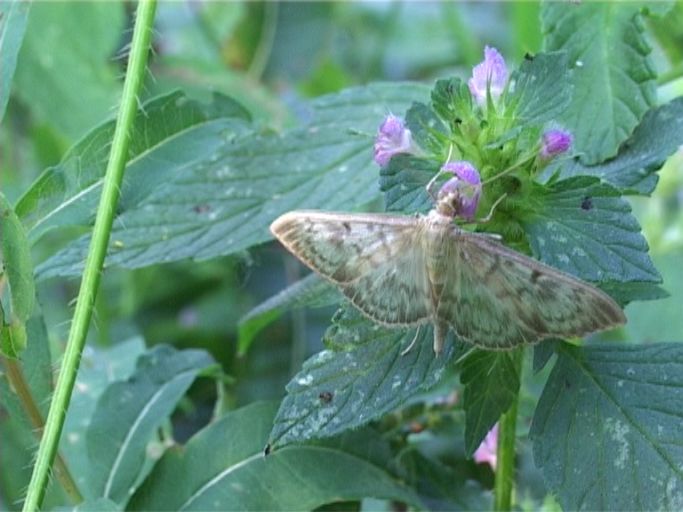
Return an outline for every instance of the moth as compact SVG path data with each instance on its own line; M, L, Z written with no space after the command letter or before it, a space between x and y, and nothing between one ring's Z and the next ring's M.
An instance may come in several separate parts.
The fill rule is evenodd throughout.
M510 249L490 235L466 231L453 222L457 212L456 197L440 197L428 215L406 216L386 214L356 214L315 211L294 211L286 213L273 222L270 229L284 246L310 268L335 285L363 314L376 323L390 327L408 327L433 324L433 350L439 355L450 327L461 339L483 349L504 350L554 337L575 337L621 325L626 322L622 310L607 294L587 283Z

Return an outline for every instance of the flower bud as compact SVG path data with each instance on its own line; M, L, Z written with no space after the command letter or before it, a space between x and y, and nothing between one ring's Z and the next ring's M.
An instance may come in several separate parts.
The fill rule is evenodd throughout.
M498 427L498 423L496 423L493 428L489 431L484 439L473 455L475 462L480 463L488 463L495 472L497 461Z
M490 92L491 98L495 101L500 97L507 83L508 77L508 71L504 59L500 53L494 48L485 46L485 60L473 68L472 78L468 82L469 88L472 95L479 105L485 105L487 100L487 87Z
M411 152L412 144L412 135L409 129L405 127L403 120L396 116L389 114L379 128L375 141L374 148L374 159L377 164L381 166L386 166L394 155L401 153L407 153Z
M449 172L455 176L444 183L439 191L437 198L440 201L446 201L453 210L453 213L469 220L473 219L477 209L481 193L481 181L479 173L469 162L465 161L448 162L442 167L442 171Z
M566 152L570 147L573 141L574 140L570 132L559 129L549 129L542 136L542 145L539 154L542 159L550 159L559 154Z

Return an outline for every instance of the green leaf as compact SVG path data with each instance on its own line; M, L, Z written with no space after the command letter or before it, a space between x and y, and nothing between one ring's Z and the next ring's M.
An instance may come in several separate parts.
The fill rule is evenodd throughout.
M559 357L538 403L530 433L536 466L542 471L548 490L556 495L564 510L678 510L681 506L681 490L683 486L683 448L680 441L681 423L683 414L683 345L658 343L646 346L608 345L579 348L563 345L558 352Z
M514 116L520 125L535 124L540 124L555 120L566 111L571 102L572 96L572 88L569 81L570 77L567 54L563 51L536 54L531 60L525 59L517 70L512 74L511 79L514 83L514 91L508 101L514 106Z
M546 2L542 4L541 16L546 50L566 50L574 70L571 79L574 89L573 101L561 120L574 134L574 148L585 164L595 164L615 155L620 144L628 138L647 110L655 104L656 92L654 67L649 55L651 50L644 37L644 26L639 13L640 5L636 3L588 2L577 4Z
M23 45L20 52L15 75L15 92L41 121L53 124L70 139L78 138L90 128L109 115L122 85L116 76L119 72L112 58L121 43L121 35L125 27L125 10L123 4L107 2L83 3L57 2L35 2L32 7Z
M139 359L136 372L126 381L121 381L111 384L99 399L87 432L87 444L91 467L90 484L97 496L111 499L118 503L125 503L135 486L146 456L146 446L156 430L173 411L177 403L195 379L201 374L214 367L214 362L206 352L195 350L178 351L168 346L160 345L155 347Z
M438 80L435 85L431 95L432 106L437 114L444 120L453 120L466 118L472 115L472 96L467 84L459 78L455 78Z
M275 410L274 405L267 403L255 403L226 415L198 433L184 447L167 451L127 506L127 510L311 510L327 503L358 499L368 496L420 505L419 499L408 487L388 471L391 453L383 440L378 435L365 439L355 433L346 443L344 438L314 445L287 447L265 456L263 452Z
M478 510L491 510L492 504L491 493L482 488L477 481L470 479L471 477L440 462L435 458L430 458L415 449L401 457L401 463L409 466L417 482L415 487L418 494L429 510L467 511Z
M433 154L441 154L448 145L449 135L446 127L432 109L423 103L415 102L410 107L406 113L405 121L408 128L411 132L413 139L419 147Z
M322 307L340 303L342 296L336 288L315 273L312 273L291 285L249 311L245 316L240 319L238 327L238 354L245 354L249 348L256 334L280 316L285 310L306 307Z
M113 244L106 264L131 268L188 258L203 260L239 251L272 238L267 228L277 216L294 208L315 208L353 210L378 197L376 182L376 166L372 161L372 137L351 135L351 129L374 133L387 110L401 111L415 100L428 95L424 86L406 84L376 84L319 98L312 103L312 121L307 125L281 135L248 135L235 140L224 137L221 131L214 134L210 145L197 144L192 153L193 163L157 182L155 191L135 204L123 197L124 210L115 221L112 233ZM85 237L74 242L38 268L39 277L80 274L89 239Z
M143 339L136 337L115 345L108 349L92 348L84 352L66 417L60 449L74 478L82 494L90 500L98 497L97 490L89 484L92 471L86 441L86 434L99 399L106 389L115 382L127 379L134 373L136 360L145 350ZM31 344L25 354L32 349Z
M249 114L230 98L215 93L212 103L205 105L190 99L177 90L151 100L138 111L133 126L126 172L119 209L124 211L151 194L171 175L181 171L197 159L196 151L210 150L211 137L229 136L230 132L241 133L246 129L242 121L249 121ZM35 240L50 229L66 226L86 226L92 224L100 195L115 126L114 120L101 124L70 149L59 165L46 169L17 203L17 213L30 231L31 240Z
M584 280L599 283L609 282L624 283L641 282L658 283L662 281L648 254L648 246L627 201L621 198L619 192L610 185L601 182L598 178L581 176L559 181L546 188L536 196L541 202L529 217L522 220L523 226L528 235L533 254L541 261Z
M0 485L2 489L2 498L5 504L19 504L23 501L31 475L31 468L34 462L36 442L34 423L27 415L27 404L21 403L14 386L10 384L6 374L0 369L0 437L2 444L0 451ZM52 392L53 378L53 368L51 363L48 338L42 315L36 309L26 323L26 334L30 342L18 358L23 378L28 385L33 403L42 417L46 418ZM64 502L65 496L59 484L55 482L48 490L44 504L46 508L51 508L51 504Z
M305 362L302 369L287 385L287 394L280 407L270 437L270 443L277 447L308 439L332 436L348 429L358 427L395 409L419 392L429 389L440 380L449 362L463 350L463 345L455 345L450 334L444 350L439 356L435 356L432 347L433 331L431 326L420 326L415 345L406 355L400 354L416 336L416 329L391 329L383 328L366 319L352 307L348 306L338 312L325 336L326 343L333 349L320 352Z
M546 365L550 359L556 352L558 344L562 343L562 340L548 339L539 343L533 347L533 359L532 368L534 373L540 372Z
M30 388L33 400L41 413L46 419L53 390L53 381L54 375L48 335L44 317L37 307L33 314L26 322L26 332L27 338L30 342L20 356L21 366L24 377Z
M4 293L0 293L0 320L0 353L10 357L16 357L26 346L26 338L25 323L33 312L35 300L35 289L29 245L21 222L2 193L0 193L0 278L3 282L6 276L8 287L8 299L4 300Z
M538 22L540 13L540 2L516 2L506 5L509 14L507 19L510 26L513 37L512 48L516 48L516 52L525 52L536 53L542 48L542 39L541 28Z
M664 288L651 282L631 282L625 283L621 282L611 281L612 282L601 283L600 288L615 299L622 307L634 301L657 301L671 296Z
M519 390L519 379L509 352L476 350L464 360L460 378L464 388L464 409L466 414L465 437L465 452L468 457L472 455L487 434L499 419L502 414L508 410Z
M683 247L669 253L653 255L654 262L662 274L665 287L672 295L656 302L629 305L626 309L626 314L629 321L624 328L629 340L650 342L660 340L681 340L683 331L683 316L680 311L683 303L683 269L681 265L683 258Z
M664 163L683 143L683 98L679 97L666 104L649 110L628 140L622 144L616 157L598 165L586 166L577 161L563 163L560 167L560 176L565 178L578 175L587 175L599 177L626 193L649 194L654 190L658 180L656 172ZM550 175L558 166L554 166L543 174Z
M2 487L2 493L3 505L10 503L21 503L26 493L26 487L30 479L36 440L32 430L32 426L27 417L16 393L9 382L6 374L3 370L0 374L0 437L2 441L2 450L0 450L0 483Z
M51 509L55 512L118 512L122 509L118 504L111 500L104 498L96 498L91 500L86 500L73 507L58 507Z
M380 189L384 194L386 210L405 213L420 212L427 212L432 208L433 202L425 188L429 181L439 170L440 163L407 155L397 155L390 160L389 164L380 170Z
M18 55L23 41L31 3L18 0L0 1L0 118L0 122L4 115L9 98Z

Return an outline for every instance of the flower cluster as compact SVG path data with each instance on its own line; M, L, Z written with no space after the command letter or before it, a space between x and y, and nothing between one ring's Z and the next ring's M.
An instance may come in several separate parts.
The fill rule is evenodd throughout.
M515 116L514 84L510 86L510 75L505 60L496 48L485 46L484 60L473 68L471 77L466 85L457 79L451 80L441 97L446 98L437 111L444 121L451 121L449 134L443 131L439 134L430 127L425 132L436 136L427 143L433 148L434 140L449 146L459 158L450 161L450 155L440 171L453 175L441 187L436 199L444 202L452 213L468 220L473 220L482 194L482 180L475 164L466 160L469 155L473 156L472 160L480 165L486 163L489 169L500 169L500 174L507 174L506 168L517 168L516 175L520 176L525 167L528 171L525 176L530 177L557 156L568 151L574 141L571 133L556 126L542 131L540 126L525 128L527 135L518 140L505 138L507 134L513 133ZM415 143L413 135L402 118L389 114L378 129L374 145L374 161L384 168L396 154L424 154L418 144L422 145L422 139ZM513 150L503 153L505 144ZM508 88L513 92L508 100ZM487 183L494 180L487 176Z

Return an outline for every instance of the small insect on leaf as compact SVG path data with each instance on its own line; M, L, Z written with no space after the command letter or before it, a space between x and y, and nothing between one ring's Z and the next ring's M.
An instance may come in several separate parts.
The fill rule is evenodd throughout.
M328 391L324 391L319 394L319 398L322 403L327 404L331 402L334 396L332 392Z

